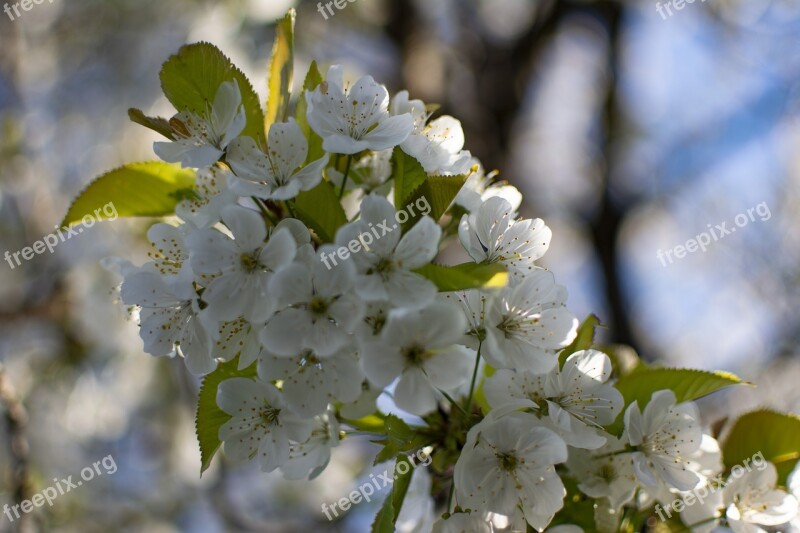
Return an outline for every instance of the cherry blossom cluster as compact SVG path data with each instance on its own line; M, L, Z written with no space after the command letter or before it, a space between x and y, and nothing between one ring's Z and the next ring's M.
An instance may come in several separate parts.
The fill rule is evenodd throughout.
M120 299L137 310L144 350L155 356L181 356L191 374L211 374L221 361L238 360L238 369L256 368L254 374L222 380L217 392L217 406L231 418L218 431L228 458L254 461L266 472L278 469L289 479L312 478L322 472L353 421L378 411L377 398L385 393L399 409L424 421L460 409L466 412L463 438L449 472L454 487L447 508L432 499L427 472L418 468L398 523L412 524L407 531L472 532L546 530L565 505L567 479L596 504L598 514L620 515L625 507L642 509L711 483L723 470L719 445L701 423L695 404L678 402L672 390L657 391L646 405L626 404L613 382L610 356L593 349L575 351L560 361L561 352L576 339L579 321L566 307L567 291L538 262L549 248L552 232L542 220L519 217L520 192L495 180L465 148L461 124L451 116L431 118L430 108L404 91L390 97L387 89L368 76L346 85L340 67L331 67L320 86L305 93L305 123L322 142L322 155L310 159L309 133L293 118L270 125L265 144L242 134L247 120L238 82L223 82L206 113L181 112L170 120L175 139L154 144L155 153L165 161L197 169L196 188L177 205L175 223L158 223L150 228L151 260L139 268L126 264ZM400 206L393 205L392 156L397 148L417 162L428 176L465 176L465 184L442 220L422 215L412 226L388 232L333 265L324 259L395 217ZM764 473L739 480L724 492L725 514L699 507L687 509L684 523L695 531L706 531L723 522L735 531L762 531L756 526L786 523L798 513L796 497L778 489L772 465ZM443 292L419 270L434 262L446 243L457 242L474 264L501 265L508 274L506 286ZM296 197L329 181L352 217L325 243L294 211ZM621 415L625 430L614 435L606 429ZM550 531L581 530L562 522Z

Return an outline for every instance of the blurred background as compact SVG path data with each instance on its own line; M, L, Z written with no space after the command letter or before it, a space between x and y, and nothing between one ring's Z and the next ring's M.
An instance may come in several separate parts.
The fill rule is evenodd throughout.
M155 134L128 121L126 109L137 106L150 115L170 116L173 112L159 90L159 65L184 43L203 40L217 44L247 73L263 96L274 21L292 6L297 8L297 72L304 72L311 60L345 64L350 71L369 73L395 91L402 88L463 121L469 151L525 193L524 215L544 218L554 231L553 246L543 262L570 291L569 307L581 317L594 312L603 320L603 341L632 345L644 359L671 365L731 370L759 386L728 391L703 401L709 421L763 405L800 412L800 360L795 357L800 336L800 150L800 2L792 0L699 0L678 10L664 1L448 0L355 0L325 19L314 2L284 0L172 1L138 0L47 0L13 19L0 11L0 253L18 251L53 231L74 196L98 174L123 163L151 159ZM285 531L366 531L378 504L360 504L342 521L329 525L319 505L339 499L370 472L369 448L362 442L345 443L335 451L332 466L314 483L290 483L251 467L234 467L219 457L201 479L192 417L198 384L178 362L145 356L135 326L115 299L116 278L100 267L100 259L114 255L144 261L147 222L118 220L101 224L16 268L0 264L0 505L18 501L112 454L118 471L103 475L14 523L0 515L0 531L160 532ZM678 260L673 248L724 222L738 231ZM673 262L658 258L671 249Z

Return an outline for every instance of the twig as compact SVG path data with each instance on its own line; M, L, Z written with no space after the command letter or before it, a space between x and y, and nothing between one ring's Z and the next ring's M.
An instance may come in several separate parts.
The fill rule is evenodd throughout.
M13 496L15 504L21 504L22 501L31 499L32 489L29 473L29 448L26 436L27 413L16 392L10 380L4 367L0 364L0 403L5 411L5 417L9 438L9 447L12 460L12 472ZM31 515L22 512L19 519L15 522L20 533L28 533L33 531L31 519Z

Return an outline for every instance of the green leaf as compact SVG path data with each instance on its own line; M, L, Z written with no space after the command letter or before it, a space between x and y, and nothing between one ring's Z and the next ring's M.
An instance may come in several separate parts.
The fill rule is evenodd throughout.
M303 89L304 92L312 91L316 89L324 80L322 75L315 60L312 62L304 80Z
M295 116L299 127L306 137L309 143L308 154L306 159L306 163L317 160L324 156L325 152L322 147L323 141L321 137L312 130L307 121L307 103L305 95L309 91L313 91L323 80L322 76L317 67L316 61L312 61L308 72L305 78L302 91L297 104Z
M446 266L434 264L430 264L413 271L433 282L441 292L446 292L479 288L493 288L504 287L508 280L508 274L504 266L497 264L464 263L454 266Z
M269 70L268 95L264 120L265 132L274 122L285 122L288 118L288 113L292 87L294 59L293 55L294 41L295 11L292 7L283 19L276 24L276 34L273 46Z
M380 444L384 446L375 457L374 464L378 464L391 459L396 456L399 452L403 451L405 446L414 438L414 431L401 419L395 415L390 414L385 417L383 430L386 434L386 440L376 441L376 444Z
M201 455L201 475L209 466L213 457L221 444L219 437L219 428L232 417L219 408L216 400L218 387L222 381L237 377L244 377L251 378L257 376L256 363L243 370L238 370L238 357L230 361L219 365L215 371L209 374L203 379L199 394L196 415L196 434L198 439Z
M421 210L424 207L427 211L430 207L428 215L438 222L449 208L458 193L462 188L467 179L467 175L460 175L456 176L428 176L427 180L422 184L412 196L413 201L416 207ZM420 217L414 217L409 223L409 228L415 219ZM427 204L420 207L420 203ZM410 201L403 205L409 205Z
M743 383L740 378L730 373L720 371L712 372L689 369L649 368L642 368L620 378L615 385L624 397L626 407L636 401L642 410L649 402L653 393L660 390L668 389L674 392L678 403L695 400L727 387ZM606 429L614 435L620 435L624 425L622 412L613 424Z
M134 108L129 108L128 113L129 117L132 122L139 124L160 134L171 140L175 140L174 132L168 120L162 117L147 117L141 110Z
M86 214L98 219L111 217L102 214L102 208L112 202L118 216L126 217L141 216L163 216L172 214L180 196L180 192L195 186L195 172L173 164L154 161L142 163L132 163L111 171L97 178L81 192L71 205L62 223L66 227L79 222Z
M387 496L381 509L376 516L372 526L372 533L394 533L394 528L396 521L401 509L409 487L413 473L413 467L408 458L404 456L399 456L397 460L395 468L395 478L391 493ZM404 474L400 474L398 467L401 462L408 463Z
M785 414L765 409L745 414L738 419L729 433L722 447L725 466L730 469L737 465L747 466L746 460L752 461L753 456L760 452L766 461L772 462L777 468L780 484L785 486L787 478L800 459L800 416L792 414Z
M576 338L570 345L563 349L559 356L559 363L562 367L567 358L575 352L589 349L593 345L595 333L595 328L600 325L600 321L598 317L594 315L589 315L581 324L578 329Z
M384 420L384 428L380 431L386 433L386 439L371 442L383 446L376 456L373 464L378 464L389 460L397 456L402 452L406 452L418 449L423 447L430 443L430 438L420 434L409 426L401 419L394 415L387 415Z
M475 392L474 399L475 404L479 406L482 413L487 414L491 411L491 407L488 402L485 396L484 387L486 383L486 378L488 378L495 374L496 369L489 364L484 363L483 377L479 379L479 384Z
M427 174L420 163L413 157L407 154L399 146L394 149L392 157L392 179L394 180L395 194L395 205L398 210L403 209L412 195L428 178Z
M316 233L321 240L326 243L333 242L337 229L347 223L347 218L336 193L330 182L322 181L318 186L311 190L302 192L297 196L294 206L297 217Z
M253 137L259 145L265 145L264 124L264 117L259 98L246 76L220 50L210 43L202 42L183 46L176 55L171 56L164 64L160 74L162 89L169 100L179 112L187 111L200 116L207 116L220 85L224 82L236 80L242 95L242 99L248 123L241 135Z
M375 433L385 433L385 419L380 413L374 413L376 414L369 415L356 420L340 418L341 421L360 431Z
M720 371L713 372L690 369L653 368L640 370L620 379L615 386L622 393L627 405L637 400L642 408L648 403L653 393L659 390L669 389L674 392L678 403L696 400L726 387L743 383L741 379L731 373Z

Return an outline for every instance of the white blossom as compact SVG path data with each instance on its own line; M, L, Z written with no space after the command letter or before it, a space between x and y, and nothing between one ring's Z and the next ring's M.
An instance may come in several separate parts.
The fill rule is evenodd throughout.
M659 480L664 482L669 486L683 491L695 488L700 481L700 476L689 468L690 457L701 447L702 437L702 430L698 422L699 416L695 403L688 402L677 405L675 395L671 390L662 390L654 393L646 407L641 412L637 402L632 403L625 412L625 430L624 437L636 450L633 454L634 465L637 476L644 485L657 487Z
M432 174L458 175L467 173L470 169L472 156L468 151L463 150L465 139L460 121L450 116L443 116L429 122L430 114L421 100L409 100L409 93L401 90L392 101L392 114L397 115L410 114L414 121L414 130L400 146L408 154L416 159L427 173Z
M342 349L350 340L350 336L363 316L363 305L355 290L355 268L352 262L347 261L328 269L321 260L322 253L331 253L332 246L324 246L316 255L307 247L299 255L298 260L289 268L275 274L269 285L270 292L278 307L276 314L270 319L260 337L266 349L278 355L293 356L305 350L310 350L321 356L327 356Z
M579 448L595 449L605 445L607 435L601 427L612 423L621 411L624 404L623 396L613 386L606 384L611 374L611 363L607 355L595 350L574 352L565 362L562 370L556 365L548 374L539 374L529 371L500 369L487 380L484 387L486 398L492 408L500 408L510 403L515 408L526 407L532 409L532 414L540 418L545 426L556 432L571 446Z
M240 135L246 125L246 116L242 101L241 93L236 79L221 84L215 96L213 105L206 115L202 116L186 111L175 115L169 122L177 139L172 142L156 142L153 147L156 154L165 161L173 163L181 162L183 167L203 168L212 166L222 157L228 144Z
M213 371L216 365L211 348L212 343L207 322L201 314L199 300L191 281L185 281L168 285L163 277L155 272L142 270L126 276L121 288L121 299L125 304L139 306L140 336L144 343L144 351L155 356L173 356L176 350L184 357L187 367L193 374L200 375Z
M494 182L497 171L486 173L482 165L478 159L474 158L470 161L470 167L477 170L470 173L464 185L454 199L454 203L462 207L469 213L477 211L484 202L493 197L499 197L506 200L511 206L513 213L517 213L522 202L522 194L517 188L504 182Z
M164 223L156 223L148 229L147 237L151 244L151 250L148 254L151 260L147 267L159 273L166 284L184 284L193 280L194 274L189 261L189 252L185 242L187 236L196 229L190 224L175 226Z
M462 244L473 260L479 263L501 263L514 272L524 276L535 268L534 262L543 256L549 247L552 235L550 228L540 219L515 220L515 211L508 201L500 197L490 197L473 213L462 217L459 227L459 237Z
M410 271L430 263L438 253L441 228L428 216L423 217L404 235L395 220L395 209L386 199L375 195L370 195L362 201L360 219L341 228L336 235L336 244L345 248L352 242L363 243L360 250L349 255L358 270L355 292L366 301L390 301L394 306L416 308L425 306L435 298L437 290L433 283L420 275Z
M450 302L457 305L463 313L467 321L467 329L461 343L469 347L477 350L478 346L486 339L486 331L485 320L486 312L491 295L478 290L468 290L451 292L441 294L439 298L443 301Z
M562 508L566 490L553 466L567 460L567 447L563 440L550 430L539 426L536 418L528 413L515 412L498 419L489 414L484 420L470 429L465 445L455 466L454 479L457 501L461 507L480 512L492 512L512 517L520 508L528 524L541 532L549 524L556 512Z
M592 498L606 498L613 510L618 510L624 505L632 501L636 490L639 486L633 467L632 457L628 454L618 454L625 449L623 442L609 435L604 446L595 450L571 449L567 463L570 474L579 482L578 487L580 491Z
M388 181L392 173L391 157L393 151L390 149L378 151L373 151L353 163L347 180L346 190L360 190L366 195L373 193L385 196L390 192L392 182ZM331 182L339 190L344 177L343 173L330 166L326 171Z
M209 228L221 221L222 211L227 206L236 204L238 197L229 187L234 176L227 170L215 165L210 167L201 169L197 171L194 189L188 193L176 206L176 215L185 221L190 222L199 228Z
M375 82L371 76L363 76L352 87L344 86L342 66L332 66L328 71L325 80L313 91L305 93L308 106L307 119L312 129L323 138L323 148L328 152L342 154L355 154L364 150L385 150L398 145L406 139L413 129L413 120L409 114L393 116L388 112L389 96L385 87Z
M331 402L354 402L361 395L361 385L364 379L357 352L347 349L343 349L337 352L323 356L310 350L304 350L291 357L273 355L262 357L259 363L259 374L263 379L271 381L279 380L283 382L283 392L286 403L300 416L309 417L323 413Z
M380 334L384 326L393 307L389 300L379 301L366 302L364 305L364 313L362 318L356 327L354 332L357 338L361 341L367 341Z
M263 324L253 325L243 317L234 320L220 323L215 335L212 335L214 341L213 350L218 357L226 361L231 360L238 356L238 369L244 369L253 364L261 355L263 351L259 337L259 331L263 328Z
M297 417L286 405L281 393L272 384L247 378L231 378L220 383L217 393L217 405L232 418L220 427L219 438L223 443L226 455L235 461L245 461L257 457L262 470L266 472L270 472L284 465L289 458L291 441L304 442L310 438L312 430L311 422Z
M362 343L363 366L367 376L376 386L384 387L390 384L395 378L400 377L394 393L396 403L401 408L414 414L423 415L435 409L439 398L438 389L447 391L461 385L469 379L475 356L471 350L455 344L463 334L466 324L462 314L452 305L435 302L425 309L396 311L391 314L379 337Z
M537 269L521 280L507 287L489 301L485 314L486 339L482 353L494 368L511 368L528 369L541 373L550 371L557 363L556 353L573 341L577 333L578 319L565 308L566 290L555 282L553 275L548 271Z
M332 449L338 446L340 442L339 424L332 408L324 413L315 417L312 422L312 429L310 437L306 441L290 444L289 457L280 468L285 478L290 480L313 479L323 472L330 461Z
M792 527L796 530L796 533L800 533L800 462L798 462L788 479L788 487L790 492L799 503L798 504L797 516L791 521Z
M432 484L431 477L426 468L416 468L412 474L412 478L401 508L397 516L395 527L395 533L431 533L435 519L436 504L431 496Z
M300 192L310 190L321 182L323 170L328 161L328 154L315 161L305 164L308 153L308 142L294 119L290 118L288 123L274 123L269 127L267 153L263 152L251 137L240 137L230 144L226 160L238 179L234 180L233 189L243 196L256 196L263 199L286 200L296 197Z
M700 446L696 451L687 457L686 468L698 475L699 481L695 490L713 483L719 478L724 469L722 461L722 453L719 443L709 434L703 433ZM659 478L657 485L641 487L637 495L637 501L640 507L648 506L658 502L665 506L673 502L675 498L684 496L688 492L678 490Z
M746 469L740 476L731 475L724 486L710 495L705 502L697 502L693 505L687 505L681 515L683 522L695 533L707 533L711 531L724 520L728 527L736 533L767 533L761 526L776 526L787 523L797 516L798 508L798 500L792 495L776 487L778 478L776 468L772 463L764 462L759 467Z
M275 305L274 300L268 297L268 283L273 274L291 263L295 256L297 245L289 229L284 227L276 228L266 243L267 231L260 214L242 207L230 206L223 211L223 221L232 233L233 239L215 229L199 230L186 239L190 249L190 261L195 272L217 276L206 286L201 299L209 305L207 311L210 317L219 321L233 320L242 316L254 323L263 323L273 314Z
M368 380L364 380L361 385L360 394L354 401L345 403L341 405L339 412L343 418L353 420L361 418L374 413L377 409L376 404L378 398L383 392L383 388L373 386Z
M776 488L778 478L775 466L771 463L766 463L766 467L762 469L752 469L740 477L732 479L723 491L723 501L726 506L726 516L729 526L737 533L748 533L753 530L752 524L767 526L777 526L788 522L797 516L798 508L798 501L794 496Z

